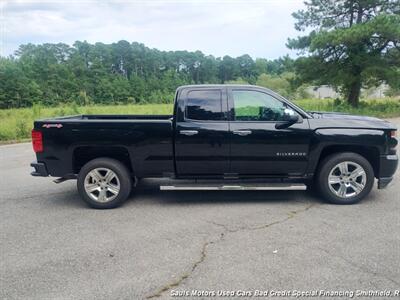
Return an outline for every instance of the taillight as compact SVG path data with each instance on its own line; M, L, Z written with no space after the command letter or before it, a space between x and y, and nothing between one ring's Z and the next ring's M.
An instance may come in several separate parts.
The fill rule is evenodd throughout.
M396 148L398 144L397 135L397 131L395 130L391 130L389 134L389 154L395 154L396 152Z
M37 130L33 129L31 133L33 149L35 153L43 152L43 145L42 132Z

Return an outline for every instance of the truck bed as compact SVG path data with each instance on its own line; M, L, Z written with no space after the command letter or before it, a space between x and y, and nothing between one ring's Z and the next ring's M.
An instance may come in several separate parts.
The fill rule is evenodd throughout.
M49 118L41 120L39 121L71 121L94 120L117 120L115 121L122 120L152 120L150 121L159 120L170 120L174 117L171 115L134 115L130 114L124 115L119 115L111 114L113 115L100 114L96 115L93 114L89 115L77 115L58 117L53 118Z
M173 158L173 124L171 115L75 115L38 120L34 122L34 128L42 132L45 151L37 154L38 161L46 162L48 173L52 176L63 176L67 174L75 173L74 169L82 158L95 155L98 150L112 146L114 150L107 156L126 157L131 164L136 176L154 176L174 171Z

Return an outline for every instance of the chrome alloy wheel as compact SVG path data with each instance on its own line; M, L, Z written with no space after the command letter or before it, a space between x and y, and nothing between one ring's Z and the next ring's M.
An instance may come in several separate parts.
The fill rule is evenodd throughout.
M363 191L365 187L367 179L366 173L364 169L358 164L354 162L348 161L344 161L334 166L329 174L328 179L328 184L331 191L337 196L341 198L349 198L357 195Z
M120 181L116 173L111 170L107 168L95 168L86 175L84 182L84 187L87 194L92 200L103 203L109 202L113 200L118 196L120 189Z

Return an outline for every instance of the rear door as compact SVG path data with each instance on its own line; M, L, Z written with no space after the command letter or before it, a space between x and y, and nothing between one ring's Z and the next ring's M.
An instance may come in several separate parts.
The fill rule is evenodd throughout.
M227 96L225 88L199 88L192 88L184 89L178 97L176 116L175 143L175 154L176 168L178 176L199 176L220 177L229 172L229 123L227 117Z
M231 137L231 167L230 172L240 175L254 175L258 176L263 175L302 175L305 171L307 166L310 138L310 133L308 120L300 117L300 121L284 129L276 129L275 125L282 122L282 118L284 110L291 109L292 113L297 113L284 102L278 99L264 90L251 90L236 88L229 88L229 107L231 111L231 121L230 125Z

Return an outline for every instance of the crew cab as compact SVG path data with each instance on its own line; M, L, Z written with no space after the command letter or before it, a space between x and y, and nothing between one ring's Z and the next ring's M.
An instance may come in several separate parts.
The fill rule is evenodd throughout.
M338 204L350 204L358 202L370 192L376 177L378 189L386 187L392 179L398 165L396 127L390 123L376 118L333 113L307 112L269 89L247 85L191 85L180 87L176 90L173 115L81 115L55 118L35 121L32 133L32 141L37 161L31 164L34 169L32 176L59 176L58 183L68 179L77 179L77 188L82 198L93 208L114 208L128 198L139 179L144 178L167 177L169 184L160 186L161 190L303 190L309 187L316 187L327 201Z

